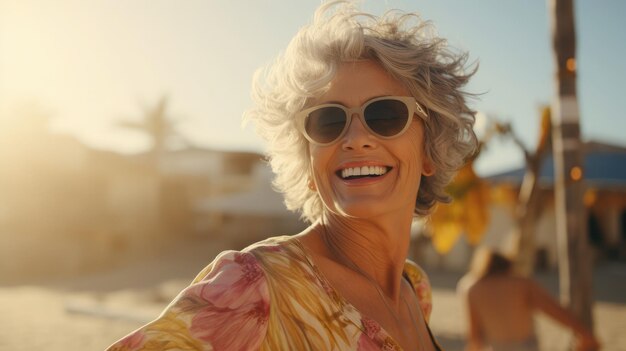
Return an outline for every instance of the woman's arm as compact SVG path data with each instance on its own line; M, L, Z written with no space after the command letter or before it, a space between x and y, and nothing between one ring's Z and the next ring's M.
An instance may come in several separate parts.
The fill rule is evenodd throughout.
M191 285L181 292L157 319L130 334L109 347L106 351L173 350L253 350L258 349L265 336L269 314L269 294L264 273L253 255L249 253L228 251L221 254L195 278Z

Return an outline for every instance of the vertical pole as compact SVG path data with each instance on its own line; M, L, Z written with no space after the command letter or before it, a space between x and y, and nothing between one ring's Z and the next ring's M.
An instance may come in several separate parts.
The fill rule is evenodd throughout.
M553 147L555 174L555 197L557 232L557 240L559 248L559 270L561 301L588 327L592 330L591 295L591 264L587 240L587 217L583 202L583 172L578 104L576 94L576 45L573 0L549 0L552 17L552 36L556 67L556 97L553 102Z

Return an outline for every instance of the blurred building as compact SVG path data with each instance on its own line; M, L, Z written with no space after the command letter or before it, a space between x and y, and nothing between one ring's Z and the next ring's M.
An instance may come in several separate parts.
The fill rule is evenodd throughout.
M269 234L273 236L294 234L304 229L306 225L296 215L286 212L282 195L276 192L269 186L273 174L267 164L257 163L252 170L252 176L249 182L247 191L233 192L216 196L200 199L194 203L196 213L200 215L198 224L203 231L216 232L231 238L235 248L242 248L261 239L267 238Z
M252 170L255 165L261 163L261 154L242 152L225 152L192 147L182 149L163 153L159 158L158 162L159 172L162 176L161 193L161 207L163 228L180 236L215 235L207 232L210 228L203 225L193 205L198 201L225 194L249 191L253 178ZM266 186L270 186L269 182Z
M281 228L300 225L297 216L284 209L281 196L272 191L268 167L259 153L222 151L191 147L179 150L128 155L92 149L70 136L50 133L46 128L29 127L0 131L0 282L30 281L47 276L69 275L98 270L157 254L175 242L209 237L235 247L272 235L282 234ZM250 211L253 206L273 211ZM231 200L238 197L247 199L238 203Z
M158 243L160 237L158 200L160 184L159 178L154 166L145 160L141 162L115 153L92 150L71 136L48 134L37 136L27 148L21 148L13 142L0 156L0 278L7 281L58 275L69 275L104 267L118 257L122 262L130 253L141 248L145 253L152 250L144 244L153 237Z
M192 148L165 153L160 162L160 167L163 178L162 210L164 214L164 227L180 235L209 237L216 240L225 241L233 248L241 248L259 240L272 236L294 232L303 229L303 223L296 214L288 211L284 205L282 195L274 191L271 184L272 176L271 169L260 154L248 152L229 152Z
M591 141L584 144L584 181L586 186L585 203L587 209L589 241L595 260L626 260L626 147ZM514 237L515 223L513 214L516 198L526 169L520 168L493 175L485 178L489 182L492 201L489 209L490 215L490 222L480 244L507 250L514 246ZM542 206L536 225L535 238L537 257L536 268L541 269L557 269L557 247L554 193L554 172L553 159L550 154L544 159L539 176L539 188ZM462 271L467 269L474 249L462 238L455 245L447 255L438 255L430 245L419 245L418 254L422 261L431 266ZM419 237L415 240L427 240Z

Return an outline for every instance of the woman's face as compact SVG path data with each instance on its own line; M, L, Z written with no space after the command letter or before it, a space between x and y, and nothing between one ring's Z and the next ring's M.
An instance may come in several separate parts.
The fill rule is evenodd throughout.
M327 210L345 216L361 218L369 218L397 211L407 211L408 215L413 213L422 174L432 175L432 168L423 153L423 126L420 118L414 117L408 130L400 136L390 139L382 139L368 132L359 118L353 118L348 130L341 139L332 145L324 146L309 144L312 169L312 180ZM330 89L316 101L316 104L338 103L350 108L358 107L374 98L384 96L411 96L410 92L376 63L371 61L359 61L342 64L330 85ZM344 170L357 168L372 167L378 174L382 168L386 173L377 176L355 177L343 177Z

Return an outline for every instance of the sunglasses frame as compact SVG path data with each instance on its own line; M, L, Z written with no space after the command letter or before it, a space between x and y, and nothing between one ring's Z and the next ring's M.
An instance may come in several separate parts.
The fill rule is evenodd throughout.
M322 146L326 146L334 144L343 137L351 125L353 116L356 113L361 122L368 132L382 139L392 139L400 136L407 130L411 123L414 115L419 112L420 118L425 121L428 119L428 115L414 97L408 96L381 96L367 101L359 107L349 108L343 105L335 103L316 105L296 113L296 124L297 128L305 137L311 143ZM365 109L371 104L383 100L392 100L399 101L405 104L407 108L409 116L405 126L397 133L391 136L387 136L381 135L372 130L367 123L364 116ZM306 120L311 113L319 109L327 107L337 107L344 111L346 115L346 122L342 130L335 139L327 143L321 143L311 138L305 129Z

